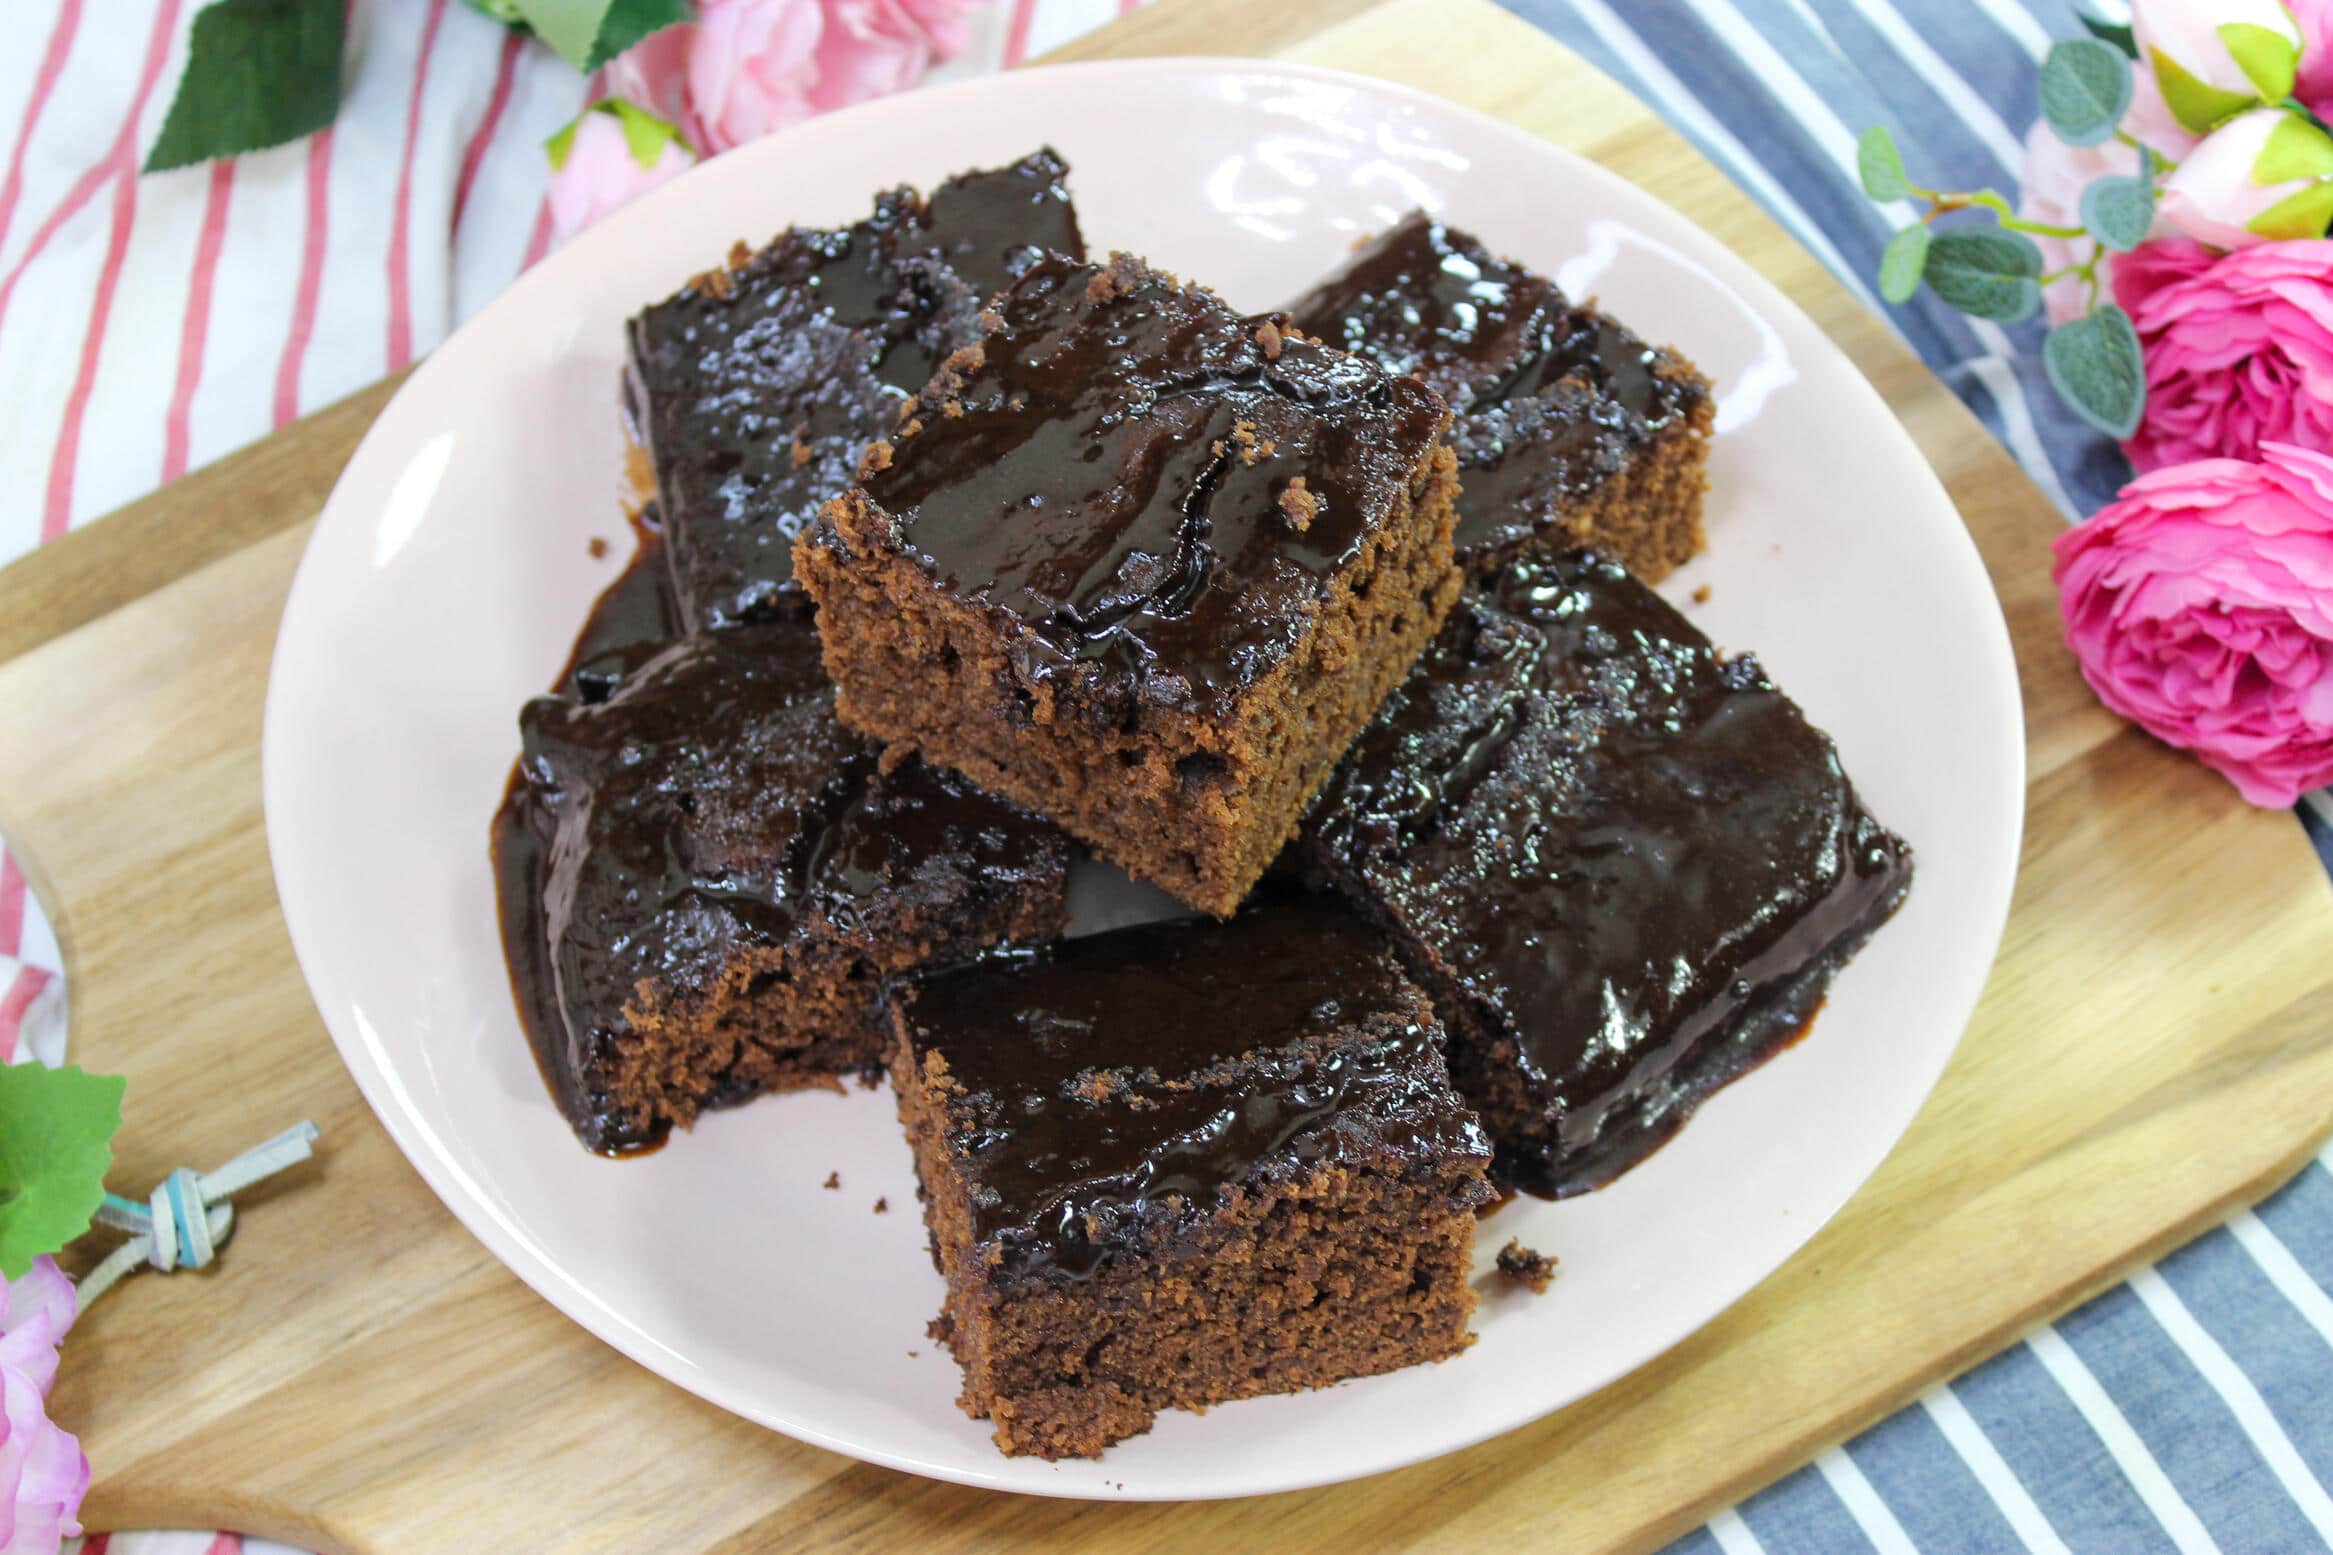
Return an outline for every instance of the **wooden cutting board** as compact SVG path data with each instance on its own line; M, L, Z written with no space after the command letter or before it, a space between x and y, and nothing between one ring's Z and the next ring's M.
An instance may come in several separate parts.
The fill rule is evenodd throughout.
M246 1198L242 1229L211 1273L135 1279L75 1332L54 1404L97 1466L85 1514L92 1527L229 1526L336 1552L893 1550L1023 1547L1178 1551L1204 1547L1631 1550L1651 1548L2284 1181L2333 1119L2333 894L2291 816L2248 809L2217 779L2101 711L2061 650L2045 549L2060 520L1960 404L1771 221L1624 92L1488 0L1164 0L1069 50L1077 56L1243 51L1376 74L1471 104L1591 155L1693 215L1797 298L1880 386L1944 478L1986 557L2008 612L2026 692L2032 782L2022 875L2000 962L1955 1064L1900 1148L1831 1226L1747 1299L1657 1363L1558 1415L1457 1456L1343 1487L1238 1503L1143 1507L1047 1502L954 1488L859 1464L760 1430L670 1387L584 1334L505 1272L437 1203L364 1107L303 991L273 894L261 826L258 755L263 690L278 612L314 510L387 388L362 394L0 573L0 830L27 851L69 947L76 1058L132 1077L115 1182L139 1191L178 1164L208 1167L303 1116L323 1126L321 1158Z

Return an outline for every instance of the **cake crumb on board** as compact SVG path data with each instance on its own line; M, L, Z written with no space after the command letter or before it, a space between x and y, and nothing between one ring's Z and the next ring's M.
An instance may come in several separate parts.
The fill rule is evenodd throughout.
M873 1207L873 1213L879 1215L888 1213L888 1203L887 1196L877 1198Z
M1690 598L1694 604L1698 605L1707 603L1711 596L1711 585L1703 584L1692 591Z
M606 538L596 535L589 538L587 544L587 551L592 560L602 560L609 554L610 546Z
M831 1191L839 1189L841 1185L838 1171L831 1171L821 1186L825 1189Z
M1496 1266L1500 1275L1511 1281L1528 1287L1533 1294L1544 1294L1552 1282L1557 1261L1521 1244L1519 1238L1511 1238L1496 1256Z

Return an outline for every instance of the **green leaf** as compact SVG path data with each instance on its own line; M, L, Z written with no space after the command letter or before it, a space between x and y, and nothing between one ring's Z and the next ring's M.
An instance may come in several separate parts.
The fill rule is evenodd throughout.
M2145 240L2154 220L2156 194L2151 168L2144 165L2137 176L2108 175L2094 180L2082 191L2079 207L2082 224L2105 248L2118 253L2128 253Z
M2050 331L2044 343L2044 370L2054 390L2085 422L2118 440L2127 439L2137 428L2145 406L2146 388L2142 348L2129 316L2117 305L2108 304Z
M2118 49L2134 61L2139 57L2133 27L2128 24L2111 23L2083 13L2078 13L2077 18L2085 29L2094 37Z
M2042 113L2054 134L2071 146L2099 145L2111 136L2130 103L2134 87L2131 61L2113 46L2094 38L2063 40L2051 47L2040 76L2039 90Z
M595 104L545 140L544 145L550 167L554 173L563 170L572 151L574 142L586 115L596 109Z
M2281 117L2270 131L2251 169L2251 183L2262 188L2300 179L2315 179L2333 175L2333 139L2306 119L2290 114Z
M1923 223L1916 222L1896 231L1883 249L1878 268L1878 285L1881 296L1890 303L1902 303L1909 300L1920 284L1932 236L1931 230Z
M2300 49L2295 40L2272 29L2248 23L2226 23L2215 30L2231 56L2265 101L2279 102L2293 93Z
M2333 179L2311 185L2259 213L2246 224L2246 229L2272 241L2324 238L2333 226Z
M2202 135L2257 102L2257 98L2220 89L2195 77L2158 49L2149 50L2149 60L2166 103L2176 120L2191 133Z
M343 0L216 0L195 16L185 68L164 124L143 168L150 173L287 143L323 129L334 120L340 105L345 13Z
M2038 247L2023 235L1983 226L1963 226L1935 233L1929 243L1922 276L1945 304L1975 316L2006 322L2020 321L2038 308L2042 297L2035 279L2042 271L2042 257Z
M1884 203L1908 197L1913 191L1901 157L1889 131L1884 125L1873 125L1865 130L1859 140L1857 150L1857 167L1863 191L1874 201Z
M668 145L677 143L685 150L693 152L674 124L625 100L612 100L610 105L623 130L628 150L637 164L644 169L654 169Z
M695 12L689 0L512 0L515 9L530 27L579 70L590 72L664 27L692 20Z
M36 1256L57 1251L87 1229L103 1195L103 1180L111 1161L110 1141L121 1123L120 1106L126 1082L122 1077L90 1075L72 1067L50 1070L38 1064L0 1065L0 1279L22 1277Z

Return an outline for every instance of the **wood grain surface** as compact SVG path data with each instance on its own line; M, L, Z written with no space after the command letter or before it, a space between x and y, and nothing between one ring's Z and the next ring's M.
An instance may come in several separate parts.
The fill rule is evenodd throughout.
M1686 211L1789 291L1872 377L1940 472L1986 557L2008 613L2025 690L2031 773L2024 861L2002 957L1959 1056L1905 1141L1830 1227L1743 1302L1662 1359L1568 1410L1460 1455L1339 1488L1232 1503L1148 1507L1052 1502L960 1489L858 1464L757 1429L665 1384L589 1337L506 1273L437 1203L373 1119L335 1056L294 966L269 875L258 796L261 703L277 617L312 514L385 391L367 391L0 574L0 830L27 851L69 949L76 1058L132 1077L115 1181L139 1188L180 1163L204 1167L304 1116L323 1126L320 1158L249 1196L234 1244L211 1273L137 1279L93 1312L69 1345L54 1411L80 1430L98 1475L84 1514L93 1527L220 1525L362 1555L484 1551L1186 1550L1201 1548L1634 1551L1653 1547L2283 1181L2333 1120L2333 894L2290 816L2245 808L2220 781L2101 711L2060 647L2045 550L2060 521L1965 409L1768 218L1616 86L1486 0L1164 0L1070 50L1078 56L1244 51L1386 76L1472 105L1587 153Z

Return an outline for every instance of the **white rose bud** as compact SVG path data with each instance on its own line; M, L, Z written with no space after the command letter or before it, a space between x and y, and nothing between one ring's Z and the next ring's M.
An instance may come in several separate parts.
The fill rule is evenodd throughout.
M2142 65L2150 70L2171 113L2188 132L2202 135L2258 103L2280 103L2292 94L2303 41L2296 20L2280 0L2134 0L2133 23Z
M2269 241L2323 237L2333 216L2333 139L2301 115L2278 108L2257 108L2234 118L2210 134L2185 158L2163 188L2159 216L2165 225L2207 244L2234 250Z

